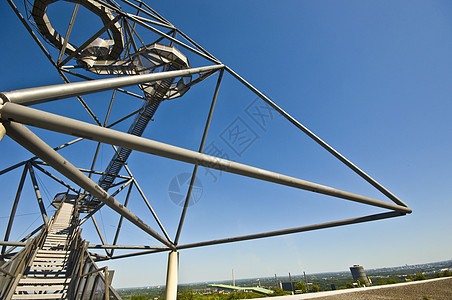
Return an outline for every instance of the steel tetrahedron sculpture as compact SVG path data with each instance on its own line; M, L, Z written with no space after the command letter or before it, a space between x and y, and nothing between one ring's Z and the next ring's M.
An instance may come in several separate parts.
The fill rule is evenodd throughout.
M0 92L0 139L6 135L31 153L30 157L0 171L0 175L4 176L19 168L23 169L14 199L8 199L7 205L12 205L10 216L1 242L0 295L2 299L121 299L111 286L112 274L107 267L99 268L95 262L169 251L166 299L176 300L179 250L289 234L395 217L411 213L411 209L402 201L282 109L278 105L151 8L144 0L101 0L46 0L20 1L6 0L63 81L63 84ZM204 153L207 136L224 74L230 76L253 93L294 126L380 192L385 197L384 201L225 159ZM272 183L385 209L386 212L318 224L185 244L179 243L199 166ZM127 163L134 151L191 164L193 169L188 190L183 202L175 232L169 233ZM195 151L156 141L146 136L145 129L150 126L158 109L170 101L183 101L193 86L205 84L210 76L217 79L211 90L213 94L198 150ZM27 176L31 180L43 223L19 240L11 241L11 235L16 212ZM118 244L122 223L125 219L156 241L156 245L131 244ZM96 221L96 215L107 206L120 216L111 245L107 244ZM85 114L79 118L76 113L70 117L43 109L43 104L57 100L66 101L70 99L80 104ZM59 190L53 190L53 206L56 210L52 216L43 202L37 172L57 183ZM84 155L88 167L81 167L70 157L60 151L85 142L95 144L94 151ZM128 205L132 189L137 191L153 219L152 225L139 217ZM32 131L28 126L75 137L54 148ZM93 222L102 244L90 243L82 238L81 227L88 220ZM103 145L111 145L111 157L104 169L99 166L98 159ZM84 99L95 93L105 109L99 114L96 104ZM97 22L77 22L77 17L81 12ZM69 12L66 20L59 10ZM97 248L106 253L94 252ZM122 201L117 197L125 194Z

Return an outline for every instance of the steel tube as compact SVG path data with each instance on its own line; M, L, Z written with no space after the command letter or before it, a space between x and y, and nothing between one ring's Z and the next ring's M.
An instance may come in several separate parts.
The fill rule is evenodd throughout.
M78 191L74 188L60 179L43 168L39 166L36 162L32 162L32 165L41 172L49 177L62 185L68 189L72 191L77 194L80 191Z
M97 233L103 245L105 245L106 244L103 236L99 228L96 220L93 214L91 217L91 221L92 220L95 227ZM108 253L108 249L105 249L105 251L107 255L107 256L111 256L109 252Z
M151 12L163 22L169 25L174 27L171 23L162 16L156 11L153 9L148 5L145 2L141 1L133 0L143 6Z
M18 242L4 241L0 241L0 245L11 246L16 246L21 247L26 246L27 243L25 242Z
M35 193L38 203L41 213L41 214L44 224L47 224L48 222L48 218L47 214L43 201L38 184L36 178L33 168L33 167L31 163L28 163L28 169L32 182L35 192Z
M0 111L1 118L18 122L62 133L73 135L100 142L116 145L134 150L193 164L224 171L257 179L293 187L335 197L389 209L405 213L412 213L411 209L406 207L337 189L288 176L227 160L166 144L106 128L41 111L13 103L6 103Z
M231 69L229 67L225 67L227 71L242 83L263 100L294 125L306 134L317 143L347 166L357 174L394 202L401 206L407 207L407 205L379 183L355 165L336 150L321 139L290 115L282 109L257 89L236 73Z
M178 246L177 249L182 249L195 248L205 246L215 245L235 242L263 238L265 238L302 232L322 229L341 226L372 221L396 217L404 215L403 213L395 212L389 212L385 213L377 214L361 217L341 220L299 227L294 228L261 233L242 236L214 240L202 242L187 244Z
M117 241L119 237L120 229L121 231L122 224L124 217L122 216L120 216L119 222L117 227L115 235L113 241L113 245L116 246ZM127 207L130 196L132 189L133 185L130 185L128 190L124 204L124 207ZM109 256L113 256L114 252L114 249L112 249L110 253L111 255Z
M29 238L35 234L45 226L47 226L47 224L43 224L41 225L35 229L30 233L19 241L19 243L26 243L25 241L29 239ZM1 255L4 257L13 251L17 246L13 246L7 250L4 255Z
M75 20L76 17L79 9L80 3L77 3L74 8L72 16L67 30L66 33L63 44L60 50L60 52L57 62L58 65L60 63L64 55L68 42L70 36L72 31Z
M0 171L0 175L2 175L19 167L27 163L29 161L27 160L28 161L23 161L12 166L7 168ZM2 126L3 126L1 122L0 124ZM5 128L5 132L6 134L6 130Z
M29 105L41 103L77 96L109 90L121 87L125 87L138 84L146 83L169 78L192 75L197 73L220 69L224 67L223 65L213 65L209 66L189 69L171 71L156 73L120 77L80 82L25 89L0 93L0 97L4 100L25 105Z
M0 123L0 141L2 140L6 133L6 130L4 126L2 126L4 125Z
M92 244L88 245L88 249L122 249L135 250L152 249L165 250L169 250L169 248L168 247L152 246L132 245L90 245Z
M74 51L69 55L61 62L60 61L59 66L65 65L68 62L77 55L83 50L97 38L110 28L110 26L114 24L120 20L121 16L117 15L116 17L107 24L92 36Z
M209 112L206 122L203 134L199 148L198 152L201 153L203 152L205 142L210 125L217 98L222 79L224 70L221 70L219 74ZM188 208L191 195L195 180L197 175L198 165L195 165L192 174L189 186L180 219L174 243L176 245L178 243L184 222L186 213Z
M28 164L27 163L24 167L20 180L19 186L18 187L13 205L9 219L4 239L6 241L8 241L15 216L17 208L22 192L27 173L28 168ZM4 244L1 251L2 256L3 255L5 254L6 247ZM7 126L4 127L7 128Z
M166 282L166 290L165 299L168 300L176 300L177 298L178 273L179 261L179 253L175 251L171 251L169 254L168 259L167 275Z
M110 257L96 258L95 261L101 261L119 259L133 257L144 255L159 253L169 251L171 251L170 247L166 249L157 249L144 251L132 253L117 255Z
M44 142L27 128L23 125L11 121L9 124L5 124L7 131L7 135L28 150L53 167L53 168L101 201L121 215L122 215L132 223L170 248L174 249L175 247L151 228L135 215L80 171L68 161Z

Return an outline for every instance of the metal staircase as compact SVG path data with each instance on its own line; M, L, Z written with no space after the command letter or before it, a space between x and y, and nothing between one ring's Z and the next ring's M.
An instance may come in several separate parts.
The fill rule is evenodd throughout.
M56 203L59 207L56 213L38 235L26 243L28 244L6 264L1 267L8 275L0 278L0 299L108 299L121 299L114 289L110 286L112 271L108 272L108 268L98 268L91 257L87 250L87 243L80 238L81 231L79 227L78 198L73 195L66 195L64 198L60 197Z
M169 78L150 85L140 85L140 87L145 93L147 101L143 105L139 112L136 116L127 133L137 136L141 136L143 133L149 122L153 117L160 104L168 93L175 78ZM103 190L107 191L113 185L114 181L127 160L132 151L132 150L120 147L114 155L106 169L103 176L99 180L98 184ZM100 205L100 201L96 199L89 199L82 208L84 213L85 212L89 211L89 208L93 208ZM163 71L169 71L176 70L175 66L169 65Z
M75 200L66 200L61 203L59 208L49 227L47 235L41 247L37 250L34 258L19 281L12 299L66 299L69 285L71 281L68 271L70 252L69 245L71 241L70 239L74 230L74 216Z

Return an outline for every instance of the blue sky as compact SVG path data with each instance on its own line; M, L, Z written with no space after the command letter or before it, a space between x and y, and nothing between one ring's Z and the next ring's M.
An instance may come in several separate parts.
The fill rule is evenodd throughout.
M260 240L180 251L180 283L229 279L233 268L237 278L258 277L331 271L346 271L350 265L360 264L367 268L412 264L452 259L452 248L450 219L452 208L450 184L452 164L451 160L452 62L452 4L448 1L201 1L180 2L154 1L151 6L219 59L267 95L285 110L408 204L414 210L411 215L393 219ZM203 188L197 203L189 209L180 244L218 238L293 227L382 212L380 209L223 173L211 174L200 168L199 179ZM258 103L255 96L237 83L231 76L225 75L206 146L215 146L232 160L384 200L385 198L283 119L273 114L262 127L247 113ZM0 86L1 91L61 83L58 75L29 36L5 1L0 6L3 46L0 50L3 65ZM216 80L214 76L191 89L183 98L163 103L145 134L149 138L194 150L198 147ZM174 176L192 171L191 165L133 152L129 164L171 236L175 234L180 208L171 201L168 191ZM165 283L166 253L109 262L108 267L117 270L113 284L117 287L157 285ZM254 133L254 141L245 149L231 149L224 140L224 132L235 122L245 122ZM13 233L20 237L38 216L34 197L28 188L19 207L19 224ZM74 100L64 100L36 107L88 122L89 118ZM0 169L31 156L6 137L0 144ZM0 175L0 185L13 187L2 198L1 227L4 231L21 169L6 177ZM88 143L60 152L77 166L88 167L96 144ZM152 239L126 223L119 242L157 245ZM107 238L111 244L117 218L107 207L97 218ZM109 94L103 93L86 99L101 116L108 104ZM72 138L32 128L36 133L54 147ZM138 200L131 201L130 209L154 226L143 204ZM106 168L112 151L104 146L98 165L99 170ZM48 181L47 203L60 188ZM97 243L92 226L87 222L83 234Z

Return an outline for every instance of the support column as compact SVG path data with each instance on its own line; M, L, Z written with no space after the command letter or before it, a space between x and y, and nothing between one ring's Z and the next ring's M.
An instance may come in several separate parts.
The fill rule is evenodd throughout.
M0 142L2 139L6 134L6 130L4 126L3 127L3 122L2 124L0 120ZM0 98L0 111L3 106L4 102L4 100ZM0 112L0 116L1 118L1 114Z
M0 142L5 135L6 133L6 130L2 123L0 123Z
M173 251L169 253L168 260L167 278L166 283L166 300L176 300L177 296L178 274L179 258L179 254L177 251Z

